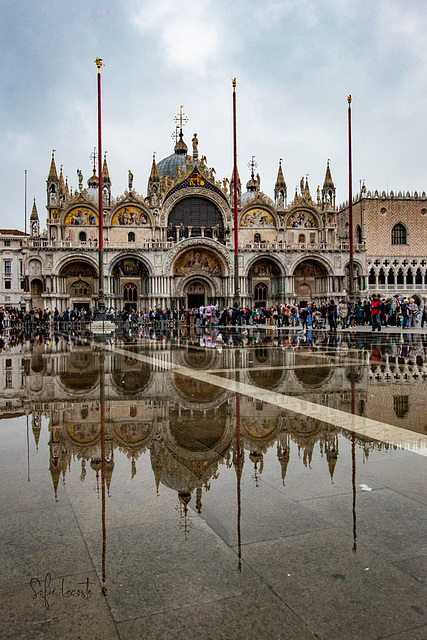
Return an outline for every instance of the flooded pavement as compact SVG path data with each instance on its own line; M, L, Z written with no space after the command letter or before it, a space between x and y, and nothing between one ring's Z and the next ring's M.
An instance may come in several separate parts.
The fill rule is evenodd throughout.
M323 333L263 329L223 332L170 331L129 334L94 343L79 336L34 336L4 341L0 358L3 386L0 402L1 419L0 576L1 638L186 639L370 639L419 640L427 638L427 458L427 414L425 408L427 369L427 336L416 334Z

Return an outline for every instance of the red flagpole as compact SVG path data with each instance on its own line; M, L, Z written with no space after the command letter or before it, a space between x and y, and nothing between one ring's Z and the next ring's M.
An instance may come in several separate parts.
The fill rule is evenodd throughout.
M236 78L232 79L233 93L233 157L234 161L233 176L233 201L234 223L234 302L234 306L238 307L240 303L239 278L238 249L238 224L237 201L237 136L236 113Z
M99 182L98 187L98 253L99 275L99 284L98 303L99 319L104 319L105 313L104 288L103 263L103 220L102 197L103 193L102 174L102 148L101 125L101 73L102 59L96 58L95 63L98 69L97 76L98 119L98 178Z
M351 121L351 106L352 98L350 94L347 99L348 99L348 139L349 161L349 250L350 254L349 269L349 298L350 302L353 302L354 290L354 274L353 251L353 218L352 195L352 152Z

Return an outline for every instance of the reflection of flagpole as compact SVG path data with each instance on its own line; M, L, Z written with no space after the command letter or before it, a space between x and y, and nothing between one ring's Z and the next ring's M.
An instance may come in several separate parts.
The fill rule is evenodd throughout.
M353 522L353 546L352 550L355 554L357 550L356 537L357 539L356 522L356 455L355 438L355 434L353 430L352 435L352 445L351 449L352 455L352 490L353 500L352 504ZM353 377L351 374L351 414L354 415L355 411L355 387Z
M105 448L105 386L104 353L102 349L99 354L100 376L100 398L101 446L101 493L102 515L102 587L101 594L107 596L106 579L106 571L105 567L106 557L106 488L105 467L106 463Z
M239 571L241 571L242 563L241 534L241 475L242 471L240 433L240 395L238 393L236 399L236 430L237 476L237 526L238 548L238 565Z
M240 436L240 394L236 392L236 435L235 456L234 460L236 473L237 495L237 528L238 550L238 568L240 572L242 565L241 536L241 478L243 467L243 460ZM239 382L240 375L239 371L240 363L240 350L238 347L235 351L236 359L235 357L236 382Z
M240 302L239 279L238 247L238 225L237 202L237 136L236 113L236 79L234 78L232 82L233 90L233 201L234 223L234 306L239 308Z

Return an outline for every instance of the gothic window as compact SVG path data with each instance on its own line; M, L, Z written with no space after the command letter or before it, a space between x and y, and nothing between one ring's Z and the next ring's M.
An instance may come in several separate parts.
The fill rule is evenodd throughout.
M418 268L416 272L415 280L415 284L418 285L422 285L422 281L423 282L421 270Z
M406 229L403 224L399 223L393 227L391 234L391 244L398 245L407 244L407 234Z
M79 234L79 241L82 242L86 242L87 238L86 232L82 231Z
M258 283L255 288L255 302L257 303L266 302L267 298L267 285L263 283Z
M133 232L129 232L128 235L128 242L135 242L135 233Z
M413 284L413 274L411 269L409 269L407 273L406 280L406 284L412 286Z
M383 268L381 268L379 272L378 282L380 285L384 285L385 283L385 274Z
M256 243L260 243L261 241L261 235L259 233L255 233L254 236L254 242Z
M376 283L376 277L375 272L373 268L372 267L369 273L368 281L369 285L375 285Z
M404 278L403 271L400 267L397 274L397 284L400 285L400 284L403 285L404 283Z
M362 230L360 225L356 225L355 232L355 240L356 244L362 244Z
M395 275L393 270L391 268L388 273L387 281L388 285L394 285L395 283Z
M126 283L124 287L124 301L127 302L137 302L137 288L135 284L133 283Z

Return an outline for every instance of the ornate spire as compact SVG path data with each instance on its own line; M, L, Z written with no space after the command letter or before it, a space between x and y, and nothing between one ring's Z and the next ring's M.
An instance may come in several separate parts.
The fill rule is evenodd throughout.
M66 193L65 186L62 169L63 165L61 163L60 167L59 186L59 191L61 196L65 196Z
M103 166L102 171L102 180L103 184L111 185L111 181L107 164L106 155L107 151L104 154Z
M38 221L39 219L36 205L35 198L34 199L32 210L30 217L30 220L36 220Z
M276 204L280 207L287 207L287 188L282 169L281 163L282 159L280 157L279 163L279 167L275 187L274 191L275 199Z
M57 173L54 156L55 150L52 150L52 157L51 162L48 179L50 181L57 181L58 179Z
M39 220L36 204L34 199L32 210L30 217L30 233L32 237L38 237L40 233L40 229Z
M153 152L153 157L151 171L150 176L148 181L147 194L150 201L152 207L159 206L160 202L160 180L155 160L155 152Z
M335 199L336 191L334 183L332 177L329 163L331 162L328 158L326 172L323 186L322 191L322 209L329 208L335 209Z
M155 152L153 152L153 157L151 171L149 179L149 181L159 181L159 177L155 160Z

